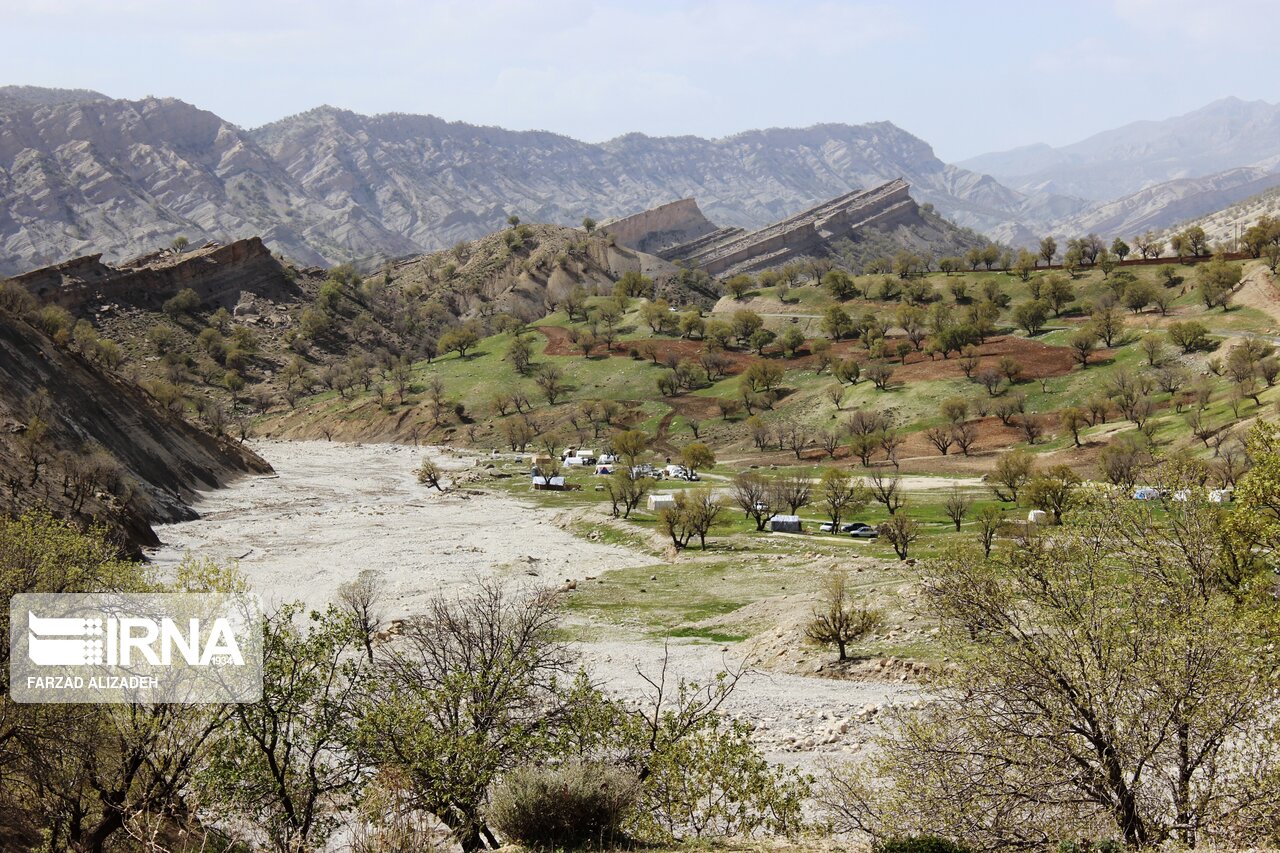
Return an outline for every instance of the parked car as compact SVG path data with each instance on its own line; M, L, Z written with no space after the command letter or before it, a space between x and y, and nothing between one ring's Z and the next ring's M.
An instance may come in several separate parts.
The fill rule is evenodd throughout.
M869 539L878 537L878 529L866 523L858 522L847 526L849 535L854 538L862 538Z
M820 524L819 531L825 533L831 533L835 532L835 526L830 522L825 522Z

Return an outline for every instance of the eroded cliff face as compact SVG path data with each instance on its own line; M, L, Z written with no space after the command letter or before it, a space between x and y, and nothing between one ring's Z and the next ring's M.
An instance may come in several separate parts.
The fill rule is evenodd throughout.
M846 194L756 231L729 235L717 242L696 241L693 246L682 245L669 248L664 254L668 259L684 261L714 275L728 275L781 265L798 257L830 255L832 241L856 236L860 229L896 225L918 215L918 208L910 197L908 183L899 179L870 189Z
M660 254L666 249L693 241L720 230L703 215L695 199L689 198L670 202L642 212L604 223L599 227L602 232L613 235L618 243L624 246L653 254Z
M36 505L79 521L105 524L116 531L123 545L136 547L159 544L151 524L195 517L189 503L199 490L213 489L235 477L272 470L264 460L230 440L216 438L164 408L137 386L56 344L20 317L0 312L0 483L3 509L15 513Z
M296 291L284 267L258 237L223 244L214 243L180 254L165 250L113 265L103 262L101 254L79 257L13 277L10 281L22 287L41 302L58 304L74 312L84 308L116 302L155 310L181 289L191 288L205 305L233 306L242 292L278 298L296 296Z

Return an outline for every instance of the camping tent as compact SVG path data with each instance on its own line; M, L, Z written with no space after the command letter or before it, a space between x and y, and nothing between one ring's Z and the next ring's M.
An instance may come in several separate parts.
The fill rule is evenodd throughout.
M647 505L649 510L656 511L663 509L672 509L676 506L675 495L668 493L659 493L649 495Z
M794 515L777 515L770 518L770 530L776 532L783 532L798 533L802 532L802 524L800 518Z

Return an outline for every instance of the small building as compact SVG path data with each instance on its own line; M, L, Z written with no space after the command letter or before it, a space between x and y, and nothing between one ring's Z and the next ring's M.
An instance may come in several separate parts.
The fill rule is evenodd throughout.
M664 509L674 509L676 505L675 495L668 493L649 494L647 505L648 509L655 512Z
M775 515L770 520L770 531L777 532L802 533L802 522L798 515Z
M1158 489L1151 487L1139 487L1134 490L1132 497L1135 500L1140 500L1144 501L1160 499L1161 495Z
M582 464L592 464L596 461L597 453L593 450L589 450L583 449L575 451L574 457L582 461Z
M552 461L551 456L544 454L531 454L528 458L528 464L533 468L538 468L542 466L549 465Z
M1229 486L1222 489L1211 490L1208 495L1208 501L1219 504L1233 501L1234 488Z
M1027 520L1029 523L1040 524L1048 524L1050 518L1048 512L1041 510L1034 509L1028 512Z

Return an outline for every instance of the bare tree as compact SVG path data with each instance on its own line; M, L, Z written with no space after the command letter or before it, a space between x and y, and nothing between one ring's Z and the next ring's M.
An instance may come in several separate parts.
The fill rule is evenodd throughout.
M858 512L866 506L870 499L867 489L859 479L853 478L839 468L831 467L823 474L819 482L819 497L831 522L833 533L839 533L841 520Z
M780 506L777 502L774 488L769 480L756 472L743 472L734 477L730 486L730 495L732 499L743 512L745 517L754 518L757 531L763 531L771 519L778 514Z
M415 804L435 815L450 829L457 844L467 852L500 846L486 822L484 810L490 785L504 771L524 764L536 757L565 708L564 682L571 680L576 659L558 636L559 597L551 591L521 591L483 581L475 591L457 600L437 596L420 616L405 623L401 634L379 658L361 716L361 741L370 762L398 770L406 779Z
M945 515L953 522L956 532L960 531L962 523L972 506L973 501L971 497L957 486L953 486L949 492L943 507Z
M636 508L648 493L650 481L646 478L640 477L633 477L630 472L620 470L614 472L605 483L605 489L610 499L613 517L628 518L630 512Z
M927 439L938 451L942 456L946 456L950 447L956 442L951 428L934 426L927 429L925 433Z
M910 545L918 539L921 533L919 525L905 513L892 515L890 519L880 525L879 532L890 543L900 560L908 560Z
M895 515L897 511L905 503L905 499L901 492L901 478L896 473L890 476L879 470L870 472L869 481L871 493L876 500L885 506L890 516Z
M789 508L790 512L794 514L811 502L813 484L809 478L801 474L792 474L780 478L775 481L774 486L778 500Z
M857 642L883 625L885 620L882 611L854 604L849 587L847 574L833 570L824 580L819 604L814 609L813 618L805 628L805 635L811 641L825 645L833 644L837 645L840 662L848 659L847 644Z
M444 491L442 483L442 472L438 465L432 460L428 459L424 459L416 472L418 482L429 487L433 487L442 492Z

